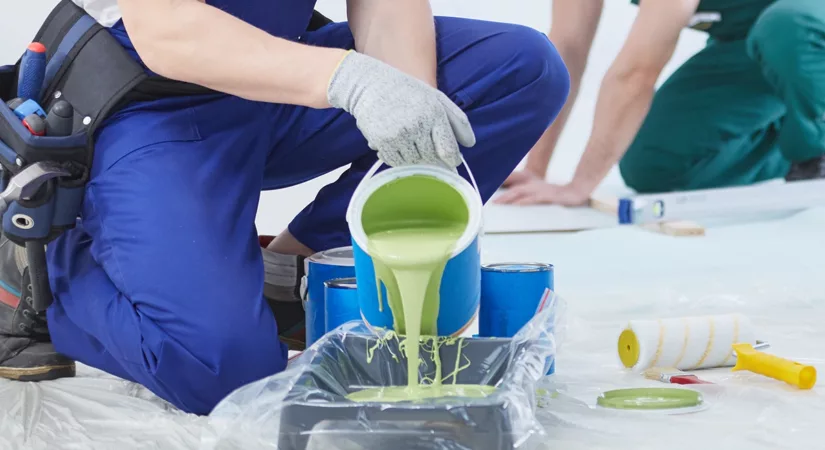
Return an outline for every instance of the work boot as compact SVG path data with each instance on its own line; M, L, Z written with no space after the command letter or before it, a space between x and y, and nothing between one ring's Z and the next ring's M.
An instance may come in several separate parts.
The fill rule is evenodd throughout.
M788 173L785 177L785 181L799 181L825 178L825 155L798 163L793 163Z
M75 376L75 362L56 352L51 342L44 312L38 314L32 307L32 293L25 249L11 242L4 235L0 240L0 377L22 381L42 381Z
M304 274L304 257L291 255L285 255L273 252L266 249L275 236L260 236L259 241L262 249L265 273L264 288L264 296L269 304L275 317L281 341L285 343L290 350L303 351L306 346L306 334L305 315L301 285Z

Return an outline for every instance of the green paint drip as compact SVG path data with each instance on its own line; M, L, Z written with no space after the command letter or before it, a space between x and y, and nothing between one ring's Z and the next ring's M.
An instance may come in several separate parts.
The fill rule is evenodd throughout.
M454 370L444 378L446 379L453 378L453 384L455 385L457 381L457 377L459 373L470 366L471 362L468 357L461 352L464 347L464 343L463 339L458 341L458 347L456 357ZM461 366L462 358L466 360L465 364Z
M488 386L469 387L455 384L458 372L470 365L461 365L461 341L445 341L430 337L438 335L437 320L440 303L439 292L444 269L469 222L469 211L460 193L450 185L431 176L417 175L395 180L378 188L365 203L361 219L367 239L367 250L373 259L379 296L379 309L383 311L382 284L386 291L396 333L405 337L398 347L408 358L408 386L403 388L379 388L351 394L348 398L361 401L403 399L417 399L456 395L483 396L495 389ZM451 389L442 385L442 370L438 347L442 342L459 343L456 367L447 377L454 380ZM419 380L421 341L431 342L432 346L423 349L431 354L437 368L434 378ZM380 342L371 351L380 347Z
M392 358L397 362L399 361L397 355L392 351L390 346L386 344L393 339L398 340L398 336L393 330L389 330L380 338L376 339L376 343L371 348L369 345L369 339L367 342L367 362L369 365L374 357L375 351L381 348L386 347ZM399 351L404 351L401 348L401 343L399 343Z

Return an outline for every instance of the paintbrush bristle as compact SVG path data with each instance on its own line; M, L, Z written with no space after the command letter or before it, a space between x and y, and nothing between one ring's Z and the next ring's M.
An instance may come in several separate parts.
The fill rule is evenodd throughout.
M666 367L662 368L658 367L654 367L646 370L643 373L646 378L653 380L665 382L669 382L670 377L675 376L681 375L685 375L686 373L676 368L670 367Z

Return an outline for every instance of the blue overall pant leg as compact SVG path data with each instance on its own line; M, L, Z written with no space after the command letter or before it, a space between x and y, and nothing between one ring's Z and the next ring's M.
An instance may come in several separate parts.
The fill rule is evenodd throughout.
M303 243L316 251L351 243L344 214L354 188L376 159L351 116L342 111L253 102L235 97L221 96L169 99L132 106L114 116L99 134L93 169L84 204L82 222L49 246L50 275L56 300L48 312L50 331L57 350L79 361L143 385L185 411L206 415L226 394L243 385L285 369L287 348L279 342L275 319L262 294L264 273L255 222L260 191L296 185L352 163L339 180L324 188L290 225L290 230ZM565 66L545 36L535 30L515 25L450 18L436 19L439 88L466 111L477 135L477 146L462 150L486 201L548 127L566 99L569 82ZM353 38L347 24L333 24L301 36L300 40L317 46L354 48Z

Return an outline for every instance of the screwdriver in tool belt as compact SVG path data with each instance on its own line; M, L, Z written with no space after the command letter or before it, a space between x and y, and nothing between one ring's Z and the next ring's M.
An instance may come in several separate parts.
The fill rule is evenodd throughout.
M38 42L32 42L28 47L21 60L18 84L17 97L31 99L35 101L39 99L42 85L45 77L46 67L46 49L44 45Z

